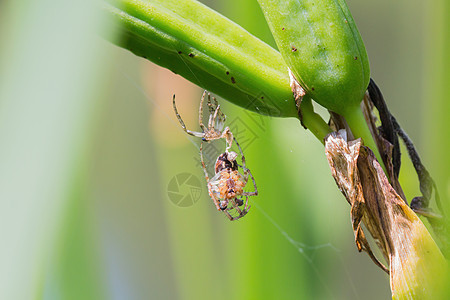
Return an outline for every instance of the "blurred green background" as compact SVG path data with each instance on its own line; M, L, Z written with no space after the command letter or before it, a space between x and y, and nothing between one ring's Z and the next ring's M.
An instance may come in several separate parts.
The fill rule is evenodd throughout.
M350 223L349 207L331 177L322 145L294 119L274 119L253 114L221 101L232 130L237 135L258 185L260 196L251 198L252 208L245 218L233 223L216 211L207 193L198 155L199 140L192 139L182 131L172 110L172 95L176 93L178 108L189 129L197 130L197 109L202 90L176 75L103 40L97 34L104 26L96 2L87 0L71 1L65 0L17 1L0 1L0 239L0 299L389 299L389 278L372 263L368 256L357 252ZM349 5L367 47L373 77L382 90L393 113L410 135L438 184L444 201L449 200L450 186L448 148L450 135L447 121L450 101L445 89L449 83L449 5L446 0L426 1L349 1ZM255 0L204 0L211 6L270 44L274 43ZM169 199L170 181L183 172L201 181L199 200L191 205L177 205ZM411 165L404 159L401 179L408 199L418 195L418 185ZM177 193L197 197L198 190L183 186Z

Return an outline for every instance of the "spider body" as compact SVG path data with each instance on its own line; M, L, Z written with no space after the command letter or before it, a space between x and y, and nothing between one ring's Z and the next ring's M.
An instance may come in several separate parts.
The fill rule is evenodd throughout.
M187 129L177 110L175 103L175 94L173 98L173 107L176 115L184 131L189 134L201 138L200 152L201 162L207 184L209 195L213 201L217 209L224 212L231 221L236 220L246 215L250 207L248 204L248 197L257 195L258 193L255 181L249 169L246 167L245 158L241 148L228 127L224 127L226 117L221 111L216 99L207 94L207 104L210 112L207 129L203 123L203 103L206 96L206 90L201 99L199 110L199 125L203 132L195 132ZM214 166L215 175L210 179L203 157L203 142L207 142L224 138L226 141L226 148L225 152L219 155ZM237 152L229 151L234 140L240 152L242 164L242 167L236 160L238 156ZM244 188L248 182L249 177L252 179L255 192L245 192ZM243 171L242 173L238 172L240 167Z
M258 195L258 193L255 181L251 172L245 165L245 158L238 142L234 139L235 142L239 149L241 154L242 166L237 163L236 159L238 155L232 151L226 151L217 158L215 165L215 175L210 179L203 159L202 148L203 144L201 144L200 151L202 165L208 185L208 192L217 209L223 211L231 221L236 220L246 215L250 208L248 201L248 197ZM245 192L244 189L248 182L249 177L252 179L255 191L253 192ZM239 173L239 167L242 167L243 173Z
M215 172L216 174L220 172L225 169L232 169L233 171L238 170L238 166L236 160L237 154L234 152L225 152L218 157L215 164Z
M239 172L237 163L234 158L238 155L234 152L225 152L219 156L216 162L215 172L215 176L211 179L209 183L212 190L216 193L215 196L219 199L221 203L220 207L223 211L228 205L223 203L235 198L243 193L243 188L246 184L246 180Z

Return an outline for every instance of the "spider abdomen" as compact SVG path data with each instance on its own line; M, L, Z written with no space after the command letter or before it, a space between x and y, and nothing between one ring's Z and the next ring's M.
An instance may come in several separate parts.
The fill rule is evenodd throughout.
M245 182L241 174L237 170L233 171L227 169L220 172L220 178L217 183L219 196L220 199L232 199L237 196L242 195L243 191L243 187L245 186Z

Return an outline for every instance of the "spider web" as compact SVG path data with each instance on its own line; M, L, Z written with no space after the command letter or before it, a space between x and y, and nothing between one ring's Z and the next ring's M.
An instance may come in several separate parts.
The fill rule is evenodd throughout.
M274 226L287 242L292 245L309 265L329 295L330 299L334 299L335 297L321 273L314 263L314 257L318 250L331 249L335 254L339 260L346 275L355 299L360 299L356 288L352 278L350 275L345 262L342 256L340 249L336 248L332 243L327 243L315 245L309 245L294 239L259 205L255 202L252 202L252 206L256 207L269 222ZM181 131L179 124L170 117L159 104L148 96L142 86L135 81L132 77L122 70L120 71L126 79L144 96L148 103L152 104L177 128ZM184 135L196 148L198 151L199 147L192 137L188 135ZM190 67L186 64L188 68Z
M323 277L315 266L313 261L314 255L318 250L325 249L331 249L338 257L349 280L352 291L356 298L359 299L357 293L356 288L354 284L346 266L340 250L331 243L320 244L312 246L293 239L261 206L253 201L252 206L256 207L262 214L280 233L284 237L302 256L308 263L321 283L332 298L335 298L332 293ZM309 250L311 253L309 256L307 253Z

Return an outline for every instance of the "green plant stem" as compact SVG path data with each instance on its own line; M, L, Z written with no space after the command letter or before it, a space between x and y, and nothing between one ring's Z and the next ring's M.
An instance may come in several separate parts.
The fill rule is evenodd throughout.
M310 97L305 97L302 101L301 105L302 113L302 121L305 126L316 136L316 138L324 144L324 140L327 135L332 132L331 128L328 125L322 118L321 116L314 112L313 106Z
M353 134L354 138L361 138L365 146L369 147L373 152L378 161L386 174L386 169L377 146L374 140L371 132L368 126L362 111L360 107L357 107L350 110L348 110L344 116Z

